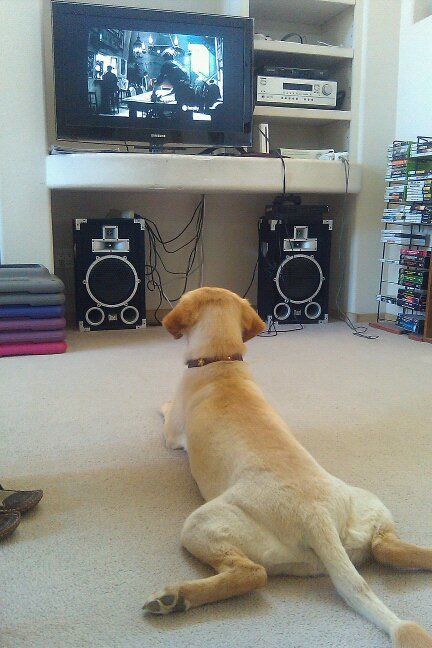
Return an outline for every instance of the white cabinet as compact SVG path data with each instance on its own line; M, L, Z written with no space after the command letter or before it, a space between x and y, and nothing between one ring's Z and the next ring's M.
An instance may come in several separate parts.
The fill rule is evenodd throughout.
M358 108L357 103L358 69L360 38L356 38L360 22L360 3L353 0L250 0L250 16L255 19L255 33L267 36L272 40L265 40L256 35L254 45L255 72L261 70L265 65L310 68L326 71L329 79L338 82L338 90L343 92L344 97L337 109L282 107L258 105L255 110L255 123L269 122L271 148L330 148L349 151L354 161L357 150L355 128ZM280 40L290 34L285 41Z

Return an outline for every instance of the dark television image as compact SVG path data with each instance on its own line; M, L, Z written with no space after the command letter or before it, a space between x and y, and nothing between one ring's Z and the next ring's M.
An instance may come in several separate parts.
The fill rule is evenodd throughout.
M95 114L128 118L177 120L179 113L184 113L188 121L211 121L212 115L223 104L223 39L216 37L93 28L89 33L88 50L88 83L89 111Z
M163 144L190 144L222 146L247 146L251 144L252 122L252 54L253 32L251 19L221 16L58 2L53 0L53 33L57 134L59 139L91 139L95 141L130 141Z

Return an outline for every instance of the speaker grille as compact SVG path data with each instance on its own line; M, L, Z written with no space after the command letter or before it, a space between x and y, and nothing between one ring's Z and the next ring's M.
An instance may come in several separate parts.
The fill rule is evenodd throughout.
M88 270L86 279L88 292L95 302L108 307L113 307L121 305L129 301L133 296L137 290L138 282L136 271L130 262L122 257L110 255L96 260Z
M310 300L320 291L323 280L323 275L320 266L312 256L299 254L285 259L283 263L279 267L276 279L276 283L278 290L282 297L291 302L299 304Z

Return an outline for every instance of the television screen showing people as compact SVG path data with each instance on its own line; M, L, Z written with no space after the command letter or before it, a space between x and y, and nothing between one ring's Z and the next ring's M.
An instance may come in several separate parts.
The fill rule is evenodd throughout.
M89 33L88 44L88 108L90 113L101 116L127 118L135 122L140 119L171 121L211 122L224 100L223 73L223 38L203 35L160 33L111 29L92 28Z

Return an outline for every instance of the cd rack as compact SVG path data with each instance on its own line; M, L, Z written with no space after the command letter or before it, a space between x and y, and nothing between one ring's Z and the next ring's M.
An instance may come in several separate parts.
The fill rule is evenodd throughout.
M395 141L388 148L388 161L386 177L385 207L381 220L383 227L381 231L382 250L379 289L377 296L377 312L376 321L370 323L373 327L399 334L407 334L413 339L432 342L432 272L430 263L432 246L432 137L418 137L416 141Z

